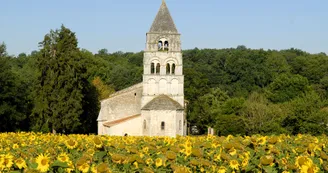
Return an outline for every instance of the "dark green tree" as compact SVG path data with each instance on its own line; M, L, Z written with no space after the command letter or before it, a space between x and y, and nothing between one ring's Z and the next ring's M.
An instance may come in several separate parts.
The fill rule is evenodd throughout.
M308 79L300 75L286 74L285 73L280 75L268 86L267 91L267 95L270 100L271 101L275 103L288 101L291 100L296 97L301 95L310 90L309 85Z
M63 26L55 31L51 30L49 34L45 35L44 39L40 44L41 49L40 54L37 59L37 67L40 73L38 77L37 84L34 95L35 97L34 103L35 105L32 114L33 129L48 132L52 130L67 133L78 132L82 133L91 132L95 132L96 119L99 108L97 98L96 91L90 84L87 79L87 73L86 64L83 64L81 53L78 47L78 42L74 32Z
M288 115L283 122L283 127L285 127L288 131L294 135L300 133L305 134L320 135L328 133L328 126L327 128L328 120L328 113L325 101L320 98L318 94L312 91L305 94L301 96L296 98L287 104L286 106L288 113Z
M26 98L26 91L22 83L17 76L11 71L12 66L10 65L13 59L8 56L6 52L6 48L5 44L0 44L0 103L0 132L16 131L21 130L27 130L26 128L28 123L26 120L27 103Z

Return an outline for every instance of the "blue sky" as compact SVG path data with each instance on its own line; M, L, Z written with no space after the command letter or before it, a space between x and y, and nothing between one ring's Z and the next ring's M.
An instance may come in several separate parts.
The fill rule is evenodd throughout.
M172 16L179 31L182 35L182 49L203 48L226 48L244 45L250 48L279 49L285 49L293 47L307 51L311 53L328 52L328 0L323 0L166 0ZM122 51L135 52L143 50L145 46L145 34L149 29L161 4L161 0L60 0L53 1L39 0L0 0L0 42L6 42L8 54L17 55L22 52L29 53L34 50L38 50L38 44L51 29L59 28L63 24L77 34L79 42L79 47L95 52L105 47L110 52Z

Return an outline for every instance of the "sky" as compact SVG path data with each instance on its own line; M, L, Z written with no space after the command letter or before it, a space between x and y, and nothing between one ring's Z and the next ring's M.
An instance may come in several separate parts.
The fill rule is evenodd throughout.
M165 0L168 6L177 28L181 35L182 49L205 48L228 48L242 45L254 49L273 49L280 50L294 47L312 53L328 52L328 0L322 0ZM80 47L95 53L104 48L111 52L121 51L126 52L138 52L145 49L146 34L149 30L160 6L162 0L58 0L54 1L42 0L0 0L0 42L4 42L7 46L7 52L11 55L17 55L21 53L29 54L34 50L39 50L38 44L50 30L59 28L62 24L76 33Z

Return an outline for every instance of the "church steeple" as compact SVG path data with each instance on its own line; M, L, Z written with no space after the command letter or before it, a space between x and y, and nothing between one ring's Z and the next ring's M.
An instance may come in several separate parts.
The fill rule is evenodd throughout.
M178 33L174 22L171 16L168 8L166 4L165 0L162 0L162 3L160 8L152 25L150 29L149 33Z

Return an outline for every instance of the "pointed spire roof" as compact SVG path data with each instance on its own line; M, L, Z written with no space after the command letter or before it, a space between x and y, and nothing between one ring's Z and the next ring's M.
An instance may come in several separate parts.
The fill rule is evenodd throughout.
M177 29L171 16L168 8L166 4L165 0L162 0L162 3L160 8L152 25L149 32L152 33L178 33Z

